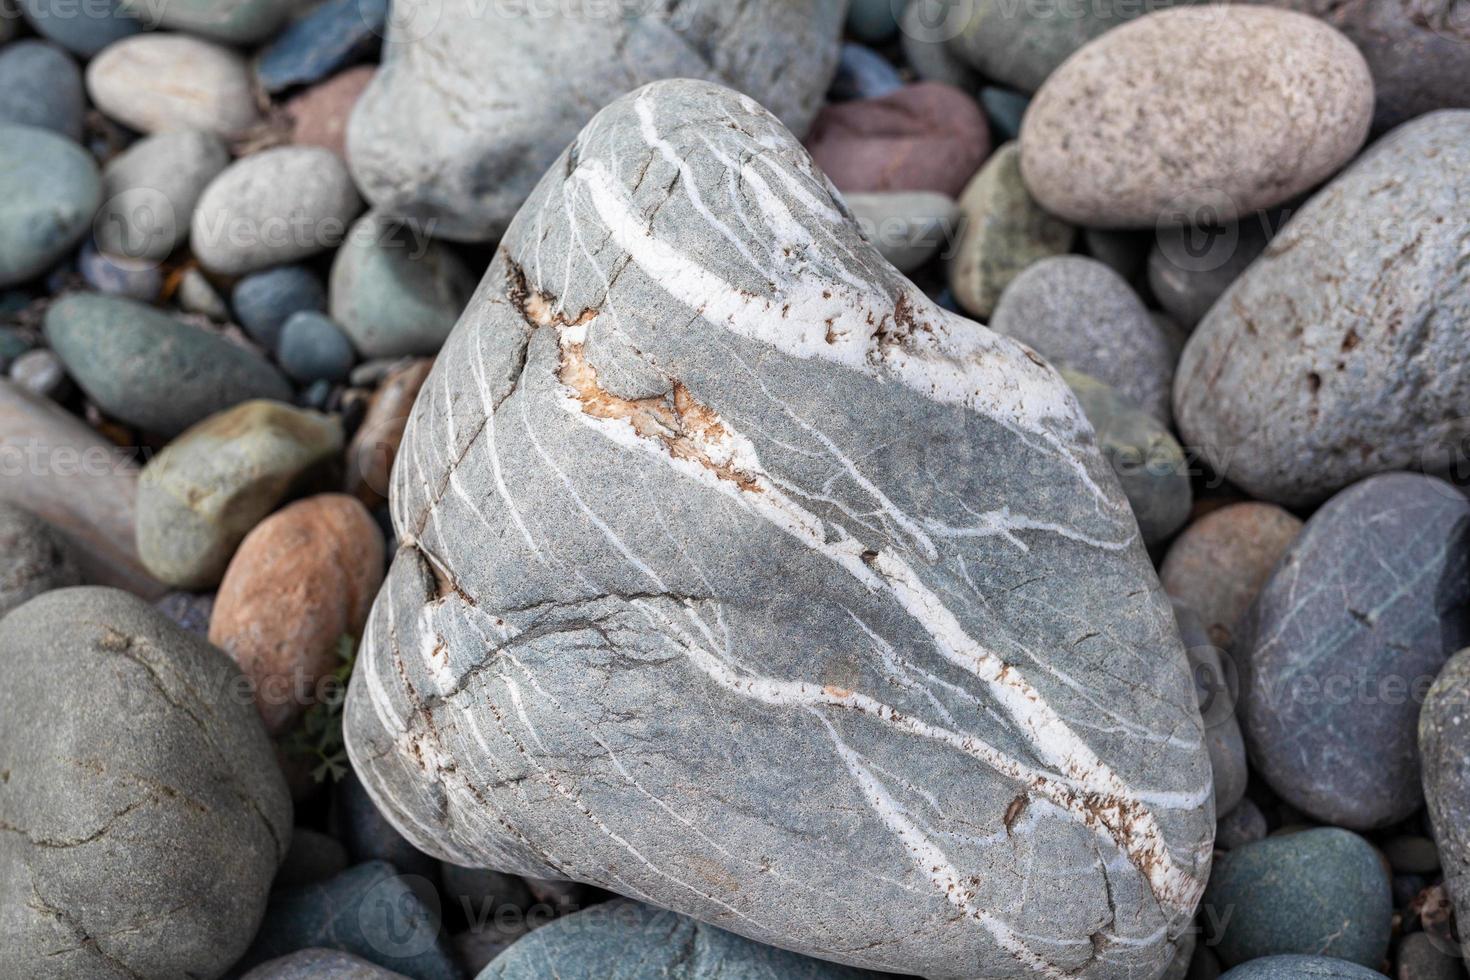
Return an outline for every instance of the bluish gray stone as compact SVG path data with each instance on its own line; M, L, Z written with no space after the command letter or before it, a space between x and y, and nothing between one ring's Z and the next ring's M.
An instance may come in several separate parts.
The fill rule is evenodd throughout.
M127 11L120 0L19 0L25 19L37 33L83 58L89 58L114 42L142 31L144 25Z
M150 25L178 31L235 46L251 46L269 38L298 5L294 0L168 0L162 3L157 0L121 0L122 4Z
M347 378L357 358L352 344L336 323L321 313L308 311L295 313L284 325L277 346L278 361L287 374L298 382L308 383L319 380L342 381Z
M71 250L86 233L100 202L101 185L96 165L88 153L72 141L48 130L0 123L0 288L18 284L39 276Z
M1461 650L1446 664L1428 693L1419 722L1418 743L1422 757L1424 794L1442 867L1445 887L1460 921L1470 921L1470 715L1465 706L1470 703L1470 652ZM1470 957L1470 936L1461 930L1462 953Z
M382 861L388 863L411 879L422 879L427 888L414 883L416 890L431 904L434 884L439 878L439 864L435 858L423 852L404 837L382 813L354 771L336 784L335 811L338 828L337 832L354 862Z
M214 594L176 591L169 593L155 602L155 608L177 625L189 632L206 637L214 603Z
M1235 714L1237 690L1232 686L1233 677L1227 676L1226 667L1230 655L1214 646L1198 613L1175 599L1174 610L1196 687L1205 728L1215 790L1214 808L1217 815L1229 813L1242 802L1248 782L1247 756L1242 734Z
M1020 133L1021 121L1031 97L1025 93L994 86L986 86L980 90L979 98L991 127L997 144L1018 139Z
M163 272L156 262L112 255L98 251L94 244L89 241L84 243L77 256L77 269L87 283L100 293L150 303L156 301L162 292L164 284Z
M904 83L897 69L885 58L872 49L856 43L848 42L842 45L837 68L828 95L832 101L879 98L902 88Z
M365 358L437 354L475 289L475 278L456 254L443 244L430 240L420 231L388 220L373 212L356 222L333 260L329 281L330 313Z
M1220 980L1382 980L1382 975L1375 970L1339 959L1313 955L1281 955L1257 959L1229 971L1222 976Z
M1424 691L1452 653L1470 639L1470 503L1456 488L1433 477L1399 473L1371 477L1338 494L1312 516L1256 599L1244 663L1243 705L1246 735L1256 770L1284 800L1322 822L1359 829L1387 826L1412 814L1423 802L1415 731Z
M80 584L81 574L69 546L61 535L43 520L26 510L8 503L0 502L0 555L5 556L0 563L0 618L41 593Z
M257 76L266 91L274 93L296 86L316 82L375 49L381 42L388 15L388 0L327 0L292 23L263 50L256 66Z
M326 881L273 893L253 944L240 961L241 967L253 967L305 949L326 949L349 953L414 980L460 980L462 975L441 935L438 910L425 905L391 864L373 860L351 868Z
M1204 901L1204 920L1211 933L1206 939L1227 966L1278 954L1325 954L1365 966L1377 966L1387 954L1393 912L1388 874L1374 847L1353 832L1335 828L1318 828L1272 837L1225 852L1215 860Z
M402 980L402 974L389 970L347 953L323 949L306 949L262 964L243 976L240 980Z
M643 980L656 976L668 980L877 980L890 975L849 968L763 945L678 914L619 898L557 920L520 939L488 965L475 980L542 980L550 975L563 980Z
M1088 374L1109 385L1167 426L1171 418L1170 401L1177 347L1150 317L1147 309L1128 283L1110 268L1093 259L1080 256L1059 256L1036 261L1013 279L1001 295L989 323L991 329L1022 341L1058 366Z
M904 9L904 0L851 0L848 10L846 24L848 32L861 41L872 44L881 43L892 37L898 30L898 17Z
M244 951L262 918L271 879L290 839L292 804L265 731L249 699L236 696L244 680L233 663L204 639L180 629L140 599L115 589L85 587L46 592L0 619L0 772L4 773L0 809L0 907L6 911L0 953L7 976L39 980L129 977L220 977Z
M498 240L542 175L599 108L646 83L665 78L697 78L723 83L746 93L800 134L809 126L833 77L846 6L845 0L654 0L627 17L625 5L601 0L568 0L558 4L486 3L481 0L437 0L390 19L382 65L356 105L347 132L347 153L355 181L373 207L392 217L414 220L422 233L457 241Z
M41 397L56 400L62 400L70 391L69 381L64 367L52 351L43 348L29 351L17 358L9 367L7 375L15 384Z
M82 137L85 105L81 72L74 60L60 48L42 41L26 39L0 47L0 123L32 126L52 130L78 142Z
M74 380L100 408L117 418L151 432L171 436L206 417L255 397L289 402L292 388L276 369L251 352L220 337L133 301L75 292L55 301L46 313L45 330L50 345L62 359Z
M238 322L257 343L269 350L275 350L283 325L296 313L310 311L325 311L327 307L326 290L317 274L305 267L292 265L277 267L243 277L236 284L231 295L231 304Z
M166 258L188 235L193 212L206 187L230 162L230 153L222 140L213 133L196 130L176 130L141 139L107 163L103 171L103 204L94 223L94 236L99 247L110 254L158 262Z
M1425 932L1416 932L1405 937L1399 945L1396 957L1397 972L1395 980L1463 980L1465 974L1461 952L1449 943L1445 943Z
M1417 118L1375 143L1295 214L1274 237L1269 248L1229 288L1193 333L1180 361L1173 398L1183 439L1252 497L1291 506L1315 503L1372 473L1409 469L1463 474L1470 403L1470 360L1460 356L1463 337L1456 324L1470 321L1470 263L1464 262L1464 231L1452 217L1470 194L1470 111L1443 111Z
M1169 224L1157 230L1154 244L1148 255L1148 283L1160 306L1187 330L1193 330L1230 286L1266 249L1273 230L1281 219L1273 214L1253 213L1233 224L1221 226L1210 224Z
M446 861L527 876L569 878L635 896L759 941L851 965L952 978L1073 971L1078 980L1159 975L1170 961L1200 895L1214 825L1201 719L1178 634L1128 506L1060 375L1018 344L939 308L868 245L798 141L750 99L706 82L658 82L605 108L554 164L522 210L416 400L393 472L391 499L399 549L364 636L343 719L350 758L380 809L414 845Z
M1265 816L1256 803L1249 798L1244 798L1226 814L1218 819L1216 831L1216 847L1222 850L1231 850L1265 838L1269 829Z

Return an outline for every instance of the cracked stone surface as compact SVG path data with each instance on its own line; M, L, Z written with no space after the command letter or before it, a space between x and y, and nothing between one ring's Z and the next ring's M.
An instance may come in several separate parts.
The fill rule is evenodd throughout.
M370 618L345 712L352 763L383 812L419 848L457 864L589 882L766 943L851 965L945 978L1024 975L1119 978L1160 974L1203 889L1213 830L1209 761L1182 647L1126 502L1065 382L1028 348L938 308L876 253L790 132L749 98L702 81L651 84L605 108L552 167L519 216L416 402L394 471L391 504L400 549Z
M1292 805L1322 822L1357 829L1382 827L1411 816L1422 804L1416 731L1423 694L1453 652L1470 639L1470 503L1460 491L1442 480L1418 474L1396 473L1374 476L1340 493L1316 512L1279 562L1251 611L1243 664L1242 707L1254 771Z
M1470 318L1470 235L1462 218L1470 201L1470 111L1446 110L1418 118L1379 141L1300 209L1209 311L1186 345L1175 376L1174 411L1186 444L1197 448L1213 466L1252 496L1293 507L1318 502L1344 486L1373 473L1402 469L1448 472L1465 465L1462 441L1470 430L1470 370L1461 354L1464 323Z
M348 157L356 183L379 212L424 223L429 234L460 241L490 241L500 237L545 170L601 107L645 83L668 78L698 78L729 85L755 98L801 136L814 118L837 64L846 0L641 0L637 3L573 0L557 3L487 3L482 0L424 0L393 11L381 68L355 108L347 134Z
M271 747L248 699L233 696L239 675L228 659L136 598L117 590L89 587L57 590L36 598L0 620L0 860L0 956L6 975L38 980L122 980L220 976L246 948L263 913L271 879L289 842L292 806Z

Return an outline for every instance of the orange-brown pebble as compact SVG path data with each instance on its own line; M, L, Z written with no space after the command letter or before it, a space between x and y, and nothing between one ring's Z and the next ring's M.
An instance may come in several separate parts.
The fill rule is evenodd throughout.
M217 594L208 639L229 654L251 681L257 707L271 734L285 732L313 701L317 685L339 666L338 643L343 634L360 637L384 573L384 543L378 526L360 501L344 494L327 494L300 500L264 520L246 536L227 569Z
M411 408L432 367L433 359L418 359L392 372L373 396L363 420L351 442L348 453L345 489L371 508L386 501L392 465L401 442Z
M1257 502L1235 503L1211 512L1187 526L1170 548L1161 567L1160 578L1166 592L1194 609L1201 616L1213 644L1221 648L1231 648L1240 622L1283 553L1303 528L1302 521L1277 505Z

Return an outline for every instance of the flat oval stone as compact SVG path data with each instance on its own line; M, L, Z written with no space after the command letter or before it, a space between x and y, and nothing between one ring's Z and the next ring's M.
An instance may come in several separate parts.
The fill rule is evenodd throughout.
M399 547L361 646L343 720L351 760L380 809L416 847L451 863L605 886L767 944L860 967L948 977L1072 972L1079 979L1162 973L1197 903L1214 829L1209 764L1196 697L1175 626L1124 498L1060 375L1018 344L938 307L867 244L798 140L749 98L705 82L661 81L612 104L588 125L527 201L415 402L393 473L391 505Z
M1160 582L1169 594L1199 612L1210 640L1220 648L1232 649L1244 617L1289 545L1296 539L1304 524L1300 519L1276 505L1254 502L1245 502L1218 508L1189 525L1171 546L1160 568Z
M386 29L389 0L326 0L291 23L261 54L256 65L257 77L267 92L276 93L298 85L316 82L356 59L376 50Z
M265 40L275 33L295 7L291 0L167 0L166 4L152 0L121 0L122 4L152 26L175 30L232 45L249 46Z
M363 356L371 358L437 354L475 289L476 279L456 253L409 226L401 226L372 211L356 222L334 258L329 279L330 313Z
M1319 20L1286 11L1235 5L1163 10L1114 29L1083 48L1048 79L1028 108L1021 134L1022 168L1030 192L1050 211L1074 223L1107 227L1152 227L1172 215L1213 208L1225 222L1284 202L1328 178L1355 155L1369 132L1374 92L1366 63L1351 42Z
M287 146L266 150L234 161L205 190L193 215L189 244L204 267L222 275L241 275L293 262L341 244L351 223L363 206L342 158L319 147Z
M1214 923L1215 934L1206 938L1227 967L1278 954L1326 954L1365 966L1382 962L1388 951L1392 906L1387 871L1374 847L1356 834L1337 828L1317 828L1269 838L1226 852L1215 859L1204 901L1205 923Z
M293 315L283 326L277 349L277 358L283 370L294 380L303 385L319 381L338 382L345 381L357 360L357 354L347 336L333 320L319 312L302 312Z
M327 294L321 280L314 271L304 266L287 265L273 267L263 271L246 275L237 282L231 294L231 305L240 324L257 343L269 350L275 350L284 323L299 312L311 311L320 312L327 309Z
M1339 959L1329 957L1309 955L1279 955L1259 958L1230 970L1221 976L1220 980L1381 980L1382 974L1373 969Z
M804 133L820 107L835 68L846 4L839 0L753 0L736 7L723 0L696 0L648 5L636 18L601 0L576 0L535 7L478 0L440 0L390 20L382 67L358 103L349 126L348 147L354 179L372 205L392 217L415 220L426 234L457 241L498 240L541 176L599 108L642 85L663 78L700 78L725 84L750 96L798 133Z
M32 513L9 503L0 502L0 554L5 555L0 570L0 618L30 599L45 592L80 584L81 573L68 545L58 532Z
M86 4L73 0L18 0L25 19L37 33L83 58L90 58L116 41L136 34L144 29L144 25L128 11L121 0L87 0Z
M270 882L289 842L293 809L269 741L248 703L234 696L239 672L204 640L179 628L141 600L114 589L75 588L45 593L0 620L0 656L6 683L0 687L0 769L6 776L0 803L0 906L8 910L0 951L9 972L29 978L219 976L244 952L264 914ZM102 943L77 941L77 936L106 937Z
M101 182L92 156L72 141L48 130L0 123L0 288L15 285L39 276L69 252L83 238L101 201Z
M1192 335L1179 364L1174 401L1182 433L1216 468L1254 496L1291 506L1313 503L1362 477L1389 470L1418 468L1445 473L1463 464L1462 441L1470 414L1470 374L1459 354L1462 335L1455 325L1470 317L1470 279L1461 231L1453 217L1470 191L1470 111L1444 111L1417 119L1377 142L1362 158L1315 196L1279 231L1265 252L1233 285Z
M1034 92L1074 52L1103 33L1150 12L1193 0L1141 0L1129 3L1018 3L1005 0L964 0L950 17L958 27L947 45L986 78L1025 92Z
M85 84L93 102L107 116L145 134L180 129L205 130L225 137L238 135L259 121L248 66L238 54L226 48L184 35L152 33L124 39L110 46L88 64Z
M990 152L988 125L975 99L959 89L936 82L919 82L879 98L829 104L819 113L805 142L819 168L844 192L928 191L953 196L959 194Z
M187 237L193 212L207 185L231 162L228 148L216 134L200 130L179 130L143 138L112 159L103 170L103 204L94 223L95 239L103 251L119 256L162 261Z
M166 588L146 573L134 545L134 522L138 468L128 453L110 443L58 405L30 393L11 382L0 380L0 459L7 462L6 476L0 483L0 500L36 514L62 534L87 582L123 587L149 599L162 595Z
M1316 512L1280 561L1255 603L1243 699L1245 728L1257 772L1289 803L1323 822L1363 829L1385 826L1410 816L1422 801L1415 731L1423 692L1451 654L1470 639L1470 503L1455 487L1429 476L1398 473L1372 477L1338 494Z
M173 318L153 308L127 300L74 292L59 299L46 311L45 336L80 387L102 409L117 418L151 432L172 436L209 416L256 397L290 402L292 389L276 369L251 352L216 335Z
M1117 389L1119 393L1166 425L1171 418L1170 404L1177 347L1153 319L1135 292L1117 273L1096 260L1079 256L1059 256L1042 259L1027 267L1006 288L997 303L989 324L992 329L1021 341L1060 367L1087 373Z
M23 40L0 48L0 124L26 125L52 130L73 140L81 140L85 107L81 72L72 58L58 47L42 41Z
M1019 146L1010 142L996 151L967 185L958 201L963 217L962 232L948 267L948 281L956 299L967 312L985 321L990 319L1003 291L1023 270L1042 259L1070 252L1076 237L1076 229L1045 212L1028 193L1021 178Z
M1152 546L1164 543L1187 521L1193 503L1186 458L1182 449L1164 424L1114 388L1084 373L1064 370L1065 375L1096 434L1098 446L1113 470L1129 502L1145 543Z
M1422 761L1423 788L1435 840L1446 875L1444 884L1457 914L1470 917L1470 881L1462 871L1470 861L1470 768L1470 728L1467 724L1466 706L1470 691L1470 653L1462 650L1449 660L1428 691L1418 723L1418 746ZM1470 957L1470 937L1461 938L1462 952Z
M293 503L260 522L244 537L221 581L210 625L209 640L235 660L253 683L256 706L273 736L283 734L315 700L319 681L341 666L340 642L361 637L372 599L383 579L384 547L381 532L360 502L343 494L321 494Z
M756 943L689 918L626 899L617 899L556 920L522 938L489 964L475 980L540 980L550 974L564 980L640 980L653 976L675 980L716 980L734 976L778 977L782 980L879 980L886 975L836 965Z
M185 431L145 465L140 479L137 524L138 549L143 561L156 577L174 587L199 590L217 585L241 540L299 484L341 453L344 437L339 419L269 401L249 401L211 417Z

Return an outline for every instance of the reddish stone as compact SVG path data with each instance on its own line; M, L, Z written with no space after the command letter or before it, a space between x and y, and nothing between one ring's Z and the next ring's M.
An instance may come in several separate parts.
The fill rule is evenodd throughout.
M296 96L287 103L286 110L292 121L292 142L299 145L309 145L327 148L345 157L345 134L352 111L362 93L375 74L376 66L364 65L340 73Z
M805 143L815 162L842 192L933 191L957 197L988 155L991 146L988 125L977 102L960 89L938 82L919 82L879 98L832 104L822 108Z
M340 665L338 647L341 636L360 638L384 573L384 545L379 528L359 500L342 494L325 494L296 502L264 520L247 535L229 565L219 589L209 629L209 640L230 655L252 682L257 708L273 736L286 730L312 702L317 685Z
M352 441L347 454L347 470L344 489L372 509L387 501L391 471L413 404L433 365L433 359L417 359L392 372L373 395L365 416Z

